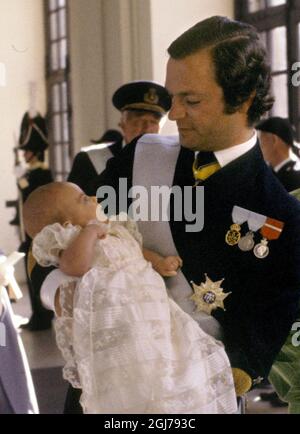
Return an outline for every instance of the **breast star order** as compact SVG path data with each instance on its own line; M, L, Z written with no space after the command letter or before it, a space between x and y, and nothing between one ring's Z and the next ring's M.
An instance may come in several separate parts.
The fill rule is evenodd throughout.
M206 280L203 284L203 282L199 285L197 285L193 282L191 282L194 290L194 294L190 297L195 303L198 311L203 311L210 315L211 315L211 312L219 307L225 311L224 303L223 303L226 297L231 294L231 292L225 293L223 292L223 288L220 287L224 279L214 282L205 274Z

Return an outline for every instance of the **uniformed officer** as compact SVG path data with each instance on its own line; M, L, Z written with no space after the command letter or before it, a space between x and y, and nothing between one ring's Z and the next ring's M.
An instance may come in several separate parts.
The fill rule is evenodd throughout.
M19 193L19 209L22 243L19 250L25 253L26 269L27 279L32 309L32 316L28 324L21 326L23 328L27 328L33 331L46 329L51 327L51 321L53 317L53 313L42 306L40 299L39 291L33 287L27 272L28 255L30 247L31 241L28 235L24 233L22 221L22 205L25 201L31 192L40 186L49 183L53 181L52 173L45 162L45 152L49 145L47 134L47 128L45 119L38 113L32 118L27 111L22 119L19 143L19 149L23 152L27 167L23 175L18 178L17 182Z
M159 133L162 119L170 109L171 101L168 93L164 87L152 81L134 81L126 84L117 89L112 98L113 106L121 112L121 117L119 122L119 126L123 134L123 139L112 136L112 140L108 140L104 135L96 145L90 146L82 149L75 158L68 180L78 185L89 195L95 194L93 181L105 168L107 162L111 157L119 155L123 147L137 137L146 133Z
M289 121L280 117L271 117L259 123L255 128L260 131L260 144L265 160L269 163L278 179L288 191L292 191L300 187L300 167L298 159L300 151L294 142L294 131ZM293 152L295 156L291 156Z

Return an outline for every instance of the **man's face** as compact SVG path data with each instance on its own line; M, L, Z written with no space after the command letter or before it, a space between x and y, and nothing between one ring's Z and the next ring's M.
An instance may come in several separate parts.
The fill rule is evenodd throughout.
M25 151L24 152L24 158L26 163L28 163L33 160L34 155L32 151L27 150Z
M160 129L160 118L153 113L149 112L128 111L124 111L122 114L121 120L119 125L123 132L124 139L127 144L137 137L143 134L158 134Z
M181 145L192 150L214 151L227 148L236 145L240 143L237 138L239 128L245 128L247 124L246 114L242 114L237 112L229 115L224 113L224 105L223 90L217 83L215 79L215 71L211 56L208 50L201 50L194 54L182 59L169 59L167 68L166 87L172 98L172 107L169 113L169 119L177 122L180 138Z

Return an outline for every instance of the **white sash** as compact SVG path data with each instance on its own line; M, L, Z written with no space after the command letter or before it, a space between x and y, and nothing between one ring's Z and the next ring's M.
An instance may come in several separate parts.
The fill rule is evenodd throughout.
M144 136L137 142L133 170L133 186L144 186L149 193L152 186L167 186L172 188L176 164L180 150L180 148L178 136L164 136L149 134ZM182 272L180 270L175 277L166 278L166 284L169 294L183 310L192 316L199 324L201 328L209 334L220 339L221 336L219 323L212 317L203 312L194 312L195 307L194 302L189 298L193 293L192 289ZM173 255L178 255L171 231L169 222L165 221L154 222L150 221L139 221L138 226L143 238L143 243L146 248L151 249L164 256ZM149 201L148 205L150 210L151 202L150 204L151 195L148 194Z

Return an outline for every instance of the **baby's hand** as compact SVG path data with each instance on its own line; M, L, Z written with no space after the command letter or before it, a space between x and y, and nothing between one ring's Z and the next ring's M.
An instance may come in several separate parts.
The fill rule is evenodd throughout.
M156 267L156 271L164 277L169 277L176 276L177 274L177 269L181 267L183 263L181 258L178 256L170 256L162 258L160 261L157 262Z
M98 239L103 239L106 237L107 233L107 227L103 224L88 224L84 229L85 231L89 231L94 234L95 234Z

